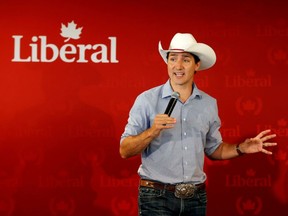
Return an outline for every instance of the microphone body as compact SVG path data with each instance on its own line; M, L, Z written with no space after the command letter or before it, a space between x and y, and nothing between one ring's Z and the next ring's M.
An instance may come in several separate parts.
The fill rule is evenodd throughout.
M171 98L168 104L164 113L164 114L168 114L166 115L170 116L176 104L178 99L180 96L181 95L177 92L173 92L171 96Z

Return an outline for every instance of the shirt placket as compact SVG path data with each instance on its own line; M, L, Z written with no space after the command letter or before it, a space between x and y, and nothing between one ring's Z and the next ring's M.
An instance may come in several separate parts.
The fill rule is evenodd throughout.
M186 182L191 181L192 170L192 166L193 167L191 154L188 152L191 152L191 134L189 128L189 123L187 117L188 117L188 113L187 104L182 106L181 119L182 145L182 155L183 177L183 181Z

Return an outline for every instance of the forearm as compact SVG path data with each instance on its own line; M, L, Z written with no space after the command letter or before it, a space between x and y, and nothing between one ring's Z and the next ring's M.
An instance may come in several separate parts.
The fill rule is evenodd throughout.
M120 154L122 158L128 158L137 155L141 153L146 149L153 139L154 139L159 136L160 132L164 129L169 129L173 128L176 122L176 119L168 116L167 114L159 114L155 116L153 125L148 129L138 135L128 137L123 140L120 145Z
M150 128L140 134L135 136L130 136L126 138L121 142L120 147L120 154L122 158L129 158L131 157L139 154L146 149L154 138L158 135L160 131L158 132L154 131L156 130L152 128Z
M237 152L236 148L237 144L231 144L224 142L219 145L219 146L210 156L211 159L218 160L222 160L231 159L240 156L239 152ZM239 148L240 152L244 153L243 152L241 149L241 145L240 143Z

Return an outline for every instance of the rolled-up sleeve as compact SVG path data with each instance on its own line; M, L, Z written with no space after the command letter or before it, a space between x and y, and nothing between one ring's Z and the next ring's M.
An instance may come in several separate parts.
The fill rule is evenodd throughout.
M126 137L140 134L141 133L146 130L149 126L149 118L147 118L147 110L146 110L144 105L143 104L144 98L143 93L136 98L136 99L129 113L129 116L128 121L125 127L125 129L122 135L120 140L120 144Z
M211 155L218 147L222 142L222 137L220 132L221 122L221 121L218 114L218 109L217 102L215 99L213 105L212 103L212 108L210 113L211 117L210 124L210 128L207 134L206 139L205 152L207 155Z

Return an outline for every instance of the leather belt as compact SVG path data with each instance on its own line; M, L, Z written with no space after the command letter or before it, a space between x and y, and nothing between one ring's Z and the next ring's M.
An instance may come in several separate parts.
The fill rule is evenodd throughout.
M166 184L154 181L142 179L140 181L140 186L149 187L151 188L163 190L167 190L175 193L177 185L178 184ZM193 184L195 187L196 192L198 190L205 189L205 183L202 183L198 184ZM186 183L182 184L185 185L185 184Z

